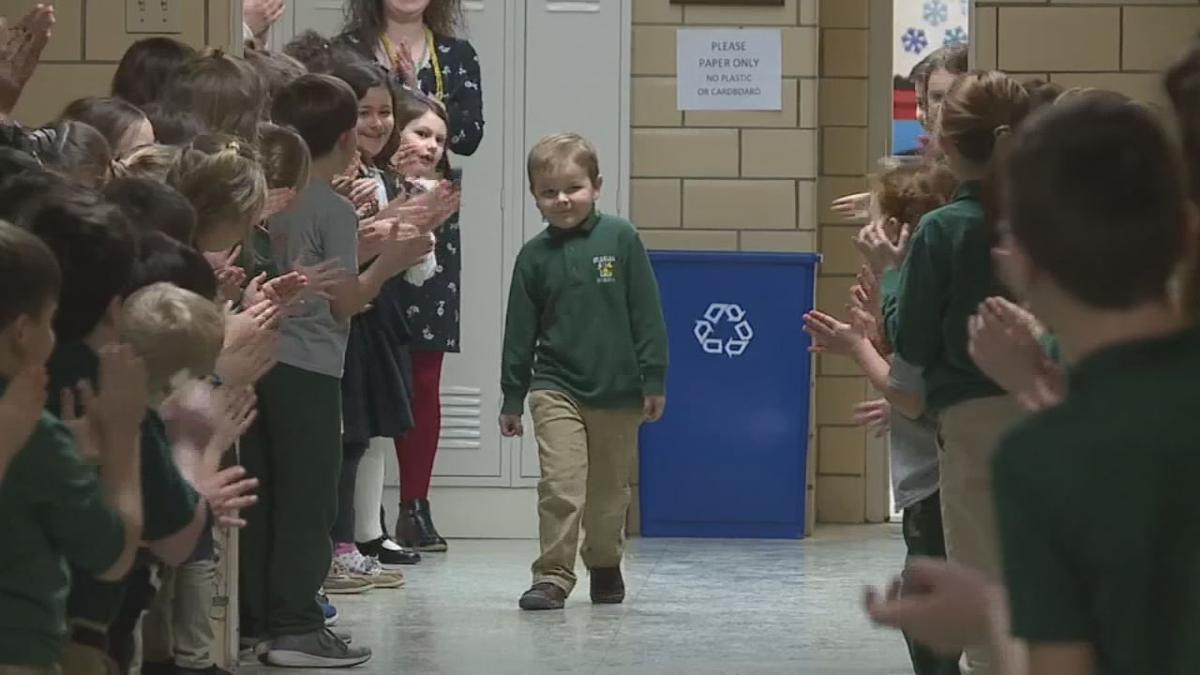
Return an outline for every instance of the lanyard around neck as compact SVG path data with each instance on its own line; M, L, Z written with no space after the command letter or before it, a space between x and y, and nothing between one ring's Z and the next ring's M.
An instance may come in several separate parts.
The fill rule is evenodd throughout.
M425 33L426 51L435 80L435 89L434 96L439 100L443 100L445 95L444 76L433 32L426 26ZM401 61L398 48L392 40L385 34L382 38L386 52L394 70L399 70Z

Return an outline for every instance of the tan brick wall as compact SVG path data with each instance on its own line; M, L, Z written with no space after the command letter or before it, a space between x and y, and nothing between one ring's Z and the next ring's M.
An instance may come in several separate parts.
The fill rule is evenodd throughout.
M631 216L650 248L683 250L814 251L818 245L817 208L820 145L818 64L820 57L817 20L819 0L786 0L783 7L672 6L668 0L633 0L633 38ZM676 109L676 30L686 26L771 27L781 28L783 78L781 111L727 112L681 112ZM814 507L810 479L809 514Z
M998 68L1008 72L1036 74L1066 87L1079 86L1100 87L1117 90L1139 99L1160 103L1164 101L1160 71L1200 27L1200 0L1044 0L1039 3L998 0L983 0L978 3L976 33L978 67Z
M15 112L15 117L25 124L36 125L53 119L70 100L89 95L106 95L117 63L128 46L149 34L127 34L124 30L124 2L117 0L56 0L57 20L53 35L34 78L28 85ZM170 36L197 47L208 45L228 46L230 18L234 0L189 0L182 3L184 14L184 34ZM32 4L32 0L0 0L0 14L14 20L24 14Z
M811 251L816 243L816 182L818 171L817 0L787 0L783 7L672 6L668 0L634 0L632 110L631 215L650 247L661 249ZM783 35L783 109L779 111L733 112L681 112L676 109L676 30L688 26L748 26L779 27Z

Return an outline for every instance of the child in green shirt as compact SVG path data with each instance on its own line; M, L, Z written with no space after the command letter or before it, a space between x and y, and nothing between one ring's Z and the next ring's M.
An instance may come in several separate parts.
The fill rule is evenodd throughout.
M1006 283L1060 339L1068 369L1066 398L1014 427L1003 439L994 462L994 493L1003 556L1004 590L962 569L922 565L913 579L922 590L915 598L869 604L874 619L915 631L937 644L1003 642L1008 632L1028 644L1028 656L999 652L1004 675L1179 674L1200 672L1195 640L1200 631L1200 511L1193 492L1200 481L1200 459L1193 430L1200 407L1193 385L1200 370L1200 329L1173 290L1179 271L1195 265L1196 210L1189 200L1173 141L1150 110L1136 104L1104 99L1082 100L1050 107L1019 133L1005 173L1007 191L1002 246L1007 253L1000 270Z
M81 390L88 415L87 421L69 428L51 414L43 412L30 437L12 459L0 491L0 529L6 542L0 553L0 666L22 667L31 673L57 672L67 638L66 601L71 582L68 561L84 574L111 581L125 577L143 533L138 429L146 402L145 365L126 347L114 347L101 353L98 395L90 385ZM45 367L55 344L54 322L62 279L54 254L36 236L6 223L0 223L0 266L7 282L0 287L0 390L26 370ZM98 468L84 460L75 434L90 437ZM57 236L67 238L81 234L69 221L61 221Z
M595 210L602 183L595 148L579 135L565 134L542 139L532 150L528 161L531 192L549 227L524 246L517 259L509 297L500 381L504 397L499 423L504 437L523 435L521 416L528 393L537 438L542 479L539 485L539 514L542 555L533 565L534 586L521 597L520 606L527 610L561 609L576 581L574 567L581 522L588 535L581 554L590 572L593 603L621 603L625 597L621 566L624 525L631 495L630 479L637 452L638 429L643 421L658 421L666 405L667 336L656 280L636 229L628 221Z

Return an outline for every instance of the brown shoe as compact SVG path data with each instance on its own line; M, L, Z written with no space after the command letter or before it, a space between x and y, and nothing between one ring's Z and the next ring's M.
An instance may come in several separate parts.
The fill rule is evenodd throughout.
M610 568L596 568L590 570L591 597L593 604L621 604L625 598L625 587L621 570L619 566Z
M520 597L519 605L521 609L529 611L556 610L563 609L567 593L561 588L553 583L543 582L535 584Z

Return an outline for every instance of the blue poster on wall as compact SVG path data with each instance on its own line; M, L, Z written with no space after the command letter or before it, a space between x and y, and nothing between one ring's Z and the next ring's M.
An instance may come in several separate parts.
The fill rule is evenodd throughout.
M658 252L650 254L660 284L670 340L671 362L668 377L668 413L661 422L642 428L640 469L642 535L650 537L710 537L799 538L804 535L812 360L807 336L802 329L802 316L813 307L817 254Z

